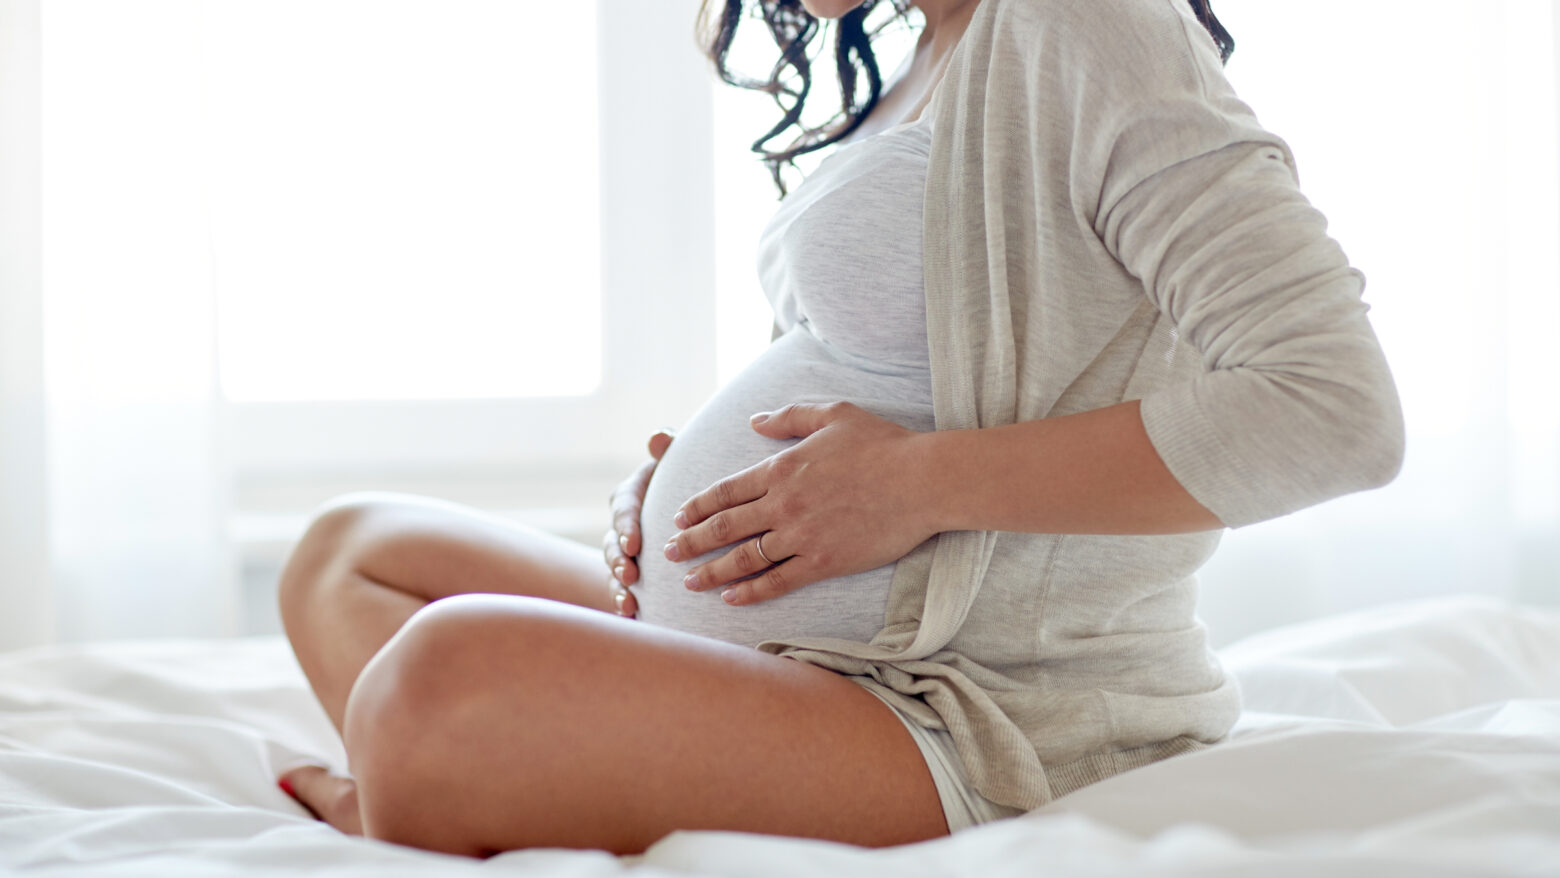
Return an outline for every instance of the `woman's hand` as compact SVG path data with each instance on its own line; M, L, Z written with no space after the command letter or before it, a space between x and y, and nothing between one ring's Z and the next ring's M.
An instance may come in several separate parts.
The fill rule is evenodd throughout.
M636 558L641 549L640 512L650 480L657 465L674 438L673 432L664 430L652 435L648 443L651 458L616 488L611 496L612 526L603 539L604 558L611 573L609 581L619 616L634 617L637 612L637 601L627 587L639 579Z
M753 417L753 430L772 439L806 437L803 441L702 491L683 504L673 522L681 529L664 548L668 559L693 558L736 541L743 541L721 557L693 568L684 583L697 592L722 587L753 574L763 574L725 589L721 597L736 606L771 599L817 581L864 571L898 560L935 533L932 522L923 437L930 435L911 431L845 402L825 405L795 404Z

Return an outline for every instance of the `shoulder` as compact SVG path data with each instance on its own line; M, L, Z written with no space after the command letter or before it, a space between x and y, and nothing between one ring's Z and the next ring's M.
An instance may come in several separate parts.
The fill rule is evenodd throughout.
M1032 31L1047 31L1080 37L1134 35L1181 37L1188 23L1201 30L1186 0L1029 0L980 0L990 6L990 15L1004 27Z
M987 42L989 50L1021 60L1025 66L1063 77L1085 79L1096 86L1162 85L1166 76L1175 80L1201 82L1211 68L1222 68L1213 40L1182 0L982 0L985 19L979 36Z
M961 77L964 88L958 94L966 118L978 118L982 150L1000 140L996 154L1011 165L1043 162L1066 177L1071 203L1091 221L1130 188L1164 169L1237 142L1258 141L1279 145L1289 162L1287 146L1264 129L1227 80L1215 44L1184 0L982 0L968 33L974 35Z

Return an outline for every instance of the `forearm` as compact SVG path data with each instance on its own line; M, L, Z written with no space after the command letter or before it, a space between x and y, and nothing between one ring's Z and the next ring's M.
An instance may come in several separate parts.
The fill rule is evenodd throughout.
M1143 425L1136 400L1093 411L993 428L927 433L918 438L920 465L914 472L926 474L926 509L933 531L994 530L1036 533L1171 534L1223 528L1223 523L1182 488L1156 452Z

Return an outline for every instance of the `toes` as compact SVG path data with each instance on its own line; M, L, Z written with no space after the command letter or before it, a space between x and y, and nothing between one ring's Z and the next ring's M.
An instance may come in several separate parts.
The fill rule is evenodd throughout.
M320 777L327 775L326 769L318 766L306 766L293 769L281 775L277 781L277 786L308 810L318 819L324 819L313 804L318 798L315 781Z
M360 813L358 808L356 784L351 778L330 773L327 769L317 766L304 766L288 771L279 777L277 783L282 790L295 799L317 819L328 823L344 833L358 835L362 834Z

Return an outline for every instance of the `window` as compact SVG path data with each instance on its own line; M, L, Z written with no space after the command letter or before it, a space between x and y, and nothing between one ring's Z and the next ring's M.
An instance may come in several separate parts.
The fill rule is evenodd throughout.
M436 472L491 479L496 472L573 471L583 478L619 478L640 456L649 431L685 420L714 387L708 73L689 36L698 2L559 4L547 9L495 0L380 2L349 0L281 4L226 0L207 13L208 33L242 59L215 63L212 90L242 97L213 112L213 132L229 156L215 177L229 183L230 212L255 203L287 211L286 192L309 200L301 229L286 230L294 276L319 265L329 276L303 284L265 266L267 254L246 236L249 217L214 214L218 283L223 289L224 386L233 396L232 446L240 473L273 481L291 474ZM261 135L290 161L325 177L321 199L279 165L275 181L244 181L243 163L263 153L237 107L248 104L297 124L291 138L330 142L312 153L275 134ZM323 313L305 337L313 363L284 376L259 313L272 288L291 284L293 305ZM285 74L286 89L309 102L287 105L280 86L254 72L278 46L289 46L310 71ZM263 319L296 324L279 308ZM377 140L397 140L358 160ZM301 291L336 296L327 305Z
M370 487L415 490L507 512L580 536L605 523L605 490L638 464L649 432L685 421L715 387L710 74L690 35L699 0L607 0L539 6L498 0L50 0L41 15L46 265L50 314L73 335L48 365L59 382L82 370L84 393L104 382L197 401L221 395L211 478L228 482L238 542L284 545L311 507L338 491ZM270 515L284 524L250 527Z
M233 402L320 400L502 398L589 395L601 381L600 241L598 160L596 14L593 4L519 4L498 0L445 3L434 16L424 4L352 0L230 0L201 6L207 158L222 388Z

